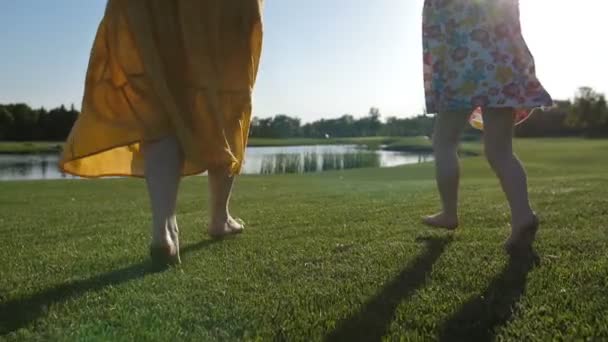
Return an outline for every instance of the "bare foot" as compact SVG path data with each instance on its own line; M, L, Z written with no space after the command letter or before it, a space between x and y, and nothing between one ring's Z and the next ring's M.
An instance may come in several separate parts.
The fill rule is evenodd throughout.
M457 217L449 217L443 213L439 213L431 216L427 216L423 218L423 223L429 226L451 230L455 230L458 226L458 221Z
M181 262L180 254L179 233L179 229L176 221L174 216L172 223L171 221L171 223L168 228L169 235L171 239L171 241L175 250L175 254L176 264L180 264Z
M150 256L154 264L163 266L168 265L173 265L178 264L181 262L178 248L172 243L162 245L156 245L154 244L150 246Z
M510 235L508 239L504 242L504 247L507 252L511 254L516 253L521 251L523 252L530 249L535 239L539 224L538 217L533 213L531 218L528 224L521 225L518 227L513 227Z
M156 236L154 237L150 247L150 255L153 262L159 265L173 265L181 263L179 243L179 231L175 217L174 217L166 224L164 232L160 237Z
M235 219L229 215L228 218L224 220L213 220L208 230L209 235L214 238L220 238L232 235L241 234L244 230L244 223L240 220Z

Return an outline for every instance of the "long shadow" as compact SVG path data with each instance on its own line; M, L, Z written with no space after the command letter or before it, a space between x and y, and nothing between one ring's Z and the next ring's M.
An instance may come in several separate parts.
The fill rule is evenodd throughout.
M44 290L26 297L7 301L7 302L0 304L0 336L3 336L22 328L44 315L48 308L54 304L66 301L83 295L89 292L94 292L110 286L114 286L145 277L149 275L163 271L167 267L159 267L147 260L121 269L94 276L88 279L69 282ZM181 249L181 254L185 255L207 247L219 241L220 240L207 240L187 246Z
M500 274L493 279L482 295L472 298L461 306L459 310L446 320L441 329L439 341L493 341L496 337L497 330L509 322L517 311L517 305L525 292L528 273L541 261L534 250L510 256L508 263Z
M360 311L340 322L334 331L327 335L325 340L330 341L379 341L386 333L388 326L392 322L397 306L412 295L427 282L427 275L431 272L433 265L439 258L451 241L451 237L434 237L423 239L427 245L425 251L403 269L397 276L384 286L380 292L364 304Z

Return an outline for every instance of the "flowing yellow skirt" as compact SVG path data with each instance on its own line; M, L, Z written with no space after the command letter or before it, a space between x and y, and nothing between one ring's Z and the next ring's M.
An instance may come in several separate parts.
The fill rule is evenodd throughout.
M116 176L144 176L142 144L174 135L178 140L184 155L183 175L199 174L210 168L227 168L233 175L240 172L248 137L252 106L251 96L257 74L262 44L262 0L109 0L103 20L100 24L90 58L81 113L66 142L59 166L64 172L85 177Z

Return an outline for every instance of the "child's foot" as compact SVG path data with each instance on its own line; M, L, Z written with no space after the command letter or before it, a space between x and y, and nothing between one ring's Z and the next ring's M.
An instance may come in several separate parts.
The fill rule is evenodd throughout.
M508 254L512 254L520 252L524 252L531 249L533 243L535 239L539 224L538 217L533 213L530 219L527 224L521 225L517 227L512 227L512 231L511 234L504 244L504 247Z
M431 216L427 216L423 218L423 223L429 226L451 230L455 230L458 226L458 217L452 217L447 215L442 212Z
M173 265L181 263L179 244L179 230L174 216L166 225L163 233L159 236L154 236L150 248L150 255L153 262L159 265Z
M179 264L181 262L178 248L174 244L171 243L167 244L160 245L152 244L150 247L150 256L153 263L160 266L173 265Z
M235 219L228 215L228 218L224 220L213 220L208 230L209 235L214 238L220 238L232 235L241 234L244 230L244 225L243 221Z
M176 264L180 264L181 262L180 253L179 232L179 231L175 217L174 217L171 223L168 228L169 233L169 237L170 237L176 252Z

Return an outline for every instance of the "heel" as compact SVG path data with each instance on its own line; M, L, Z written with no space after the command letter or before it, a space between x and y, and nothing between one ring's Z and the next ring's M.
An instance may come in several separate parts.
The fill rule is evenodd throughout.
M529 224L522 227L518 229L512 229L512 233L504 244L504 247L507 253L512 254L516 254L522 252L526 252L530 250L536 238L536 236L539 226L539 220L536 214L533 214L533 219Z
M163 246L150 246L150 257L153 263L160 266L172 266L180 263L181 262L178 251L174 246L168 245Z

